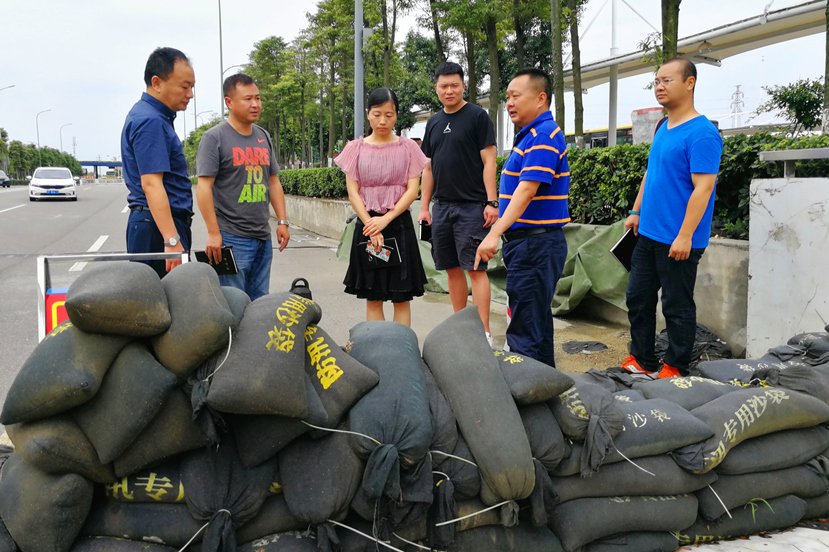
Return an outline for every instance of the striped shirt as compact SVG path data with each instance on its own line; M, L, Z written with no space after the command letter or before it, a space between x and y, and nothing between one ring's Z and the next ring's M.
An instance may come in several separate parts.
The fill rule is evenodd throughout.
M531 202L510 229L545 226L561 227L570 221L568 206L568 198L570 183L570 174L565 139L560 129L553 119L551 112L547 111L521 130L516 137L516 143L502 169L500 183L500 216L503 216L514 193L521 181L536 181L540 184Z

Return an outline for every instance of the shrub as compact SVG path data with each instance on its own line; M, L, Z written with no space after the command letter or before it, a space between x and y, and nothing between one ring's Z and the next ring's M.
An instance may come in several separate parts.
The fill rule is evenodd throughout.
M302 196L321 198L341 198L348 197L344 173L338 168L295 169L283 170L278 174L285 193Z

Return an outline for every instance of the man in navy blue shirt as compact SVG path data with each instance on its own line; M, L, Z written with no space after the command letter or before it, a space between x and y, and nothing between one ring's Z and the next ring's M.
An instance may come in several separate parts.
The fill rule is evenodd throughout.
M194 72L185 54L173 48L158 48L150 56L145 67L144 78L147 90L128 113L122 132L121 143L124 177L129 192L128 203L131 211L127 228L127 249L129 253L174 252L189 251L191 242L192 196L192 185L187 173L187 165L182 146L173 126L177 111L184 111L193 95ZM180 264L180 260L148 261L161 277Z

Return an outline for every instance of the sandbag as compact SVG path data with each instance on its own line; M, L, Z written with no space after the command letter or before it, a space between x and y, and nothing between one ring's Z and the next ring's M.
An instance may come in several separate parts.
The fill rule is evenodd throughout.
M124 539L112 537L83 537L76 540L69 552L177 552L177 549L162 545L145 542Z
M7 433L18 452L25 460L46 473L57 474L76 473L94 482L105 483L116 481L112 464L103 465L99 460L96 451L86 436L71 417L63 413L45 419L6 426Z
M790 527L803 518L806 508L806 503L801 499L791 494L766 501L760 500L735 509L731 513L731 517L725 515L712 522L700 516L695 523L680 531L674 533L678 539L678 546L698 545L715 542L719 540L751 535L757 533L782 529Z
M158 504L140 503L128 504L107 500L103 500L94 504L81 530L81 536L100 536L124 538L135 541L147 541L172 547L179 550L195 536L203 524L192 517L185 504ZM196 536L194 543L200 542L203 532Z
M439 471L434 472L438 476L445 476L451 481L454 488L454 494L457 499L470 499L479 495L481 487L481 475L474 458L465 440L459 435L456 445L451 454L440 465Z
M268 535L290 531L303 530L307 528L307 524L296 518L288 508L284 495L280 494L266 498L258 514L236 530L236 538L238 542L250 542Z
M311 535L307 536L299 532L287 532L268 536L240 545L237 549L238 552L317 552L317 541L315 537Z
M829 333L825 332L814 332L799 334L789 339L787 344L800 346L805 348L805 351L803 360L807 363L814 366L829 362Z
M646 400L642 393L634 389L626 389L628 390L619 391L612 393L614 399L623 403L636 402Z
M581 449L579 470L584 477L599 467L613 447L613 438L621 432L624 426L624 421L620 403L614 400L610 392L602 387L594 384L578 382L573 387L552 400L548 403L564 435L575 441L580 441L584 443Z
M698 473L708 471L716 467L733 447L745 440L782 430L810 427L829 421L829 405L807 395L778 388L745 388L725 395L693 410L692 414L707 424L716 433L703 443L688 446L674 452L674 458L682 467Z
M422 366L429 400L429 407L434 433L430 448L434 470L448 457L444 453L451 454L455 447L459 438L459 434L455 418L433 375L424 362Z
M752 378L763 382L766 386L775 387L781 387L807 394L829 404L829 365L814 366L792 367L782 370L775 368L765 368L759 369L753 374Z
M633 385L633 389L640 391L647 399L664 399L674 403L689 411L713 400L727 393L735 391L740 388L722 382L696 376L668 378L636 383Z
M350 410L348 418L350 431L370 437L351 436L351 444L358 456L368 460L361 487L368 498L374 501L382 496L396 502L401 494L401 471L414 469L425 458L434 433L432 424L423 366L418 347L416 334L408 327L391 321L362 322L350 330L351 354L356 360L379 374L379 383L359 400ZM425 472L431 488L431 464Z
M601 539L585 545L579 552L672 552L677 549L677 539L672 533L658 532L627 532Z
M98 390L106 372L118 354L132 338L128 337L86 333L77 328L70 322L65 322L50 332L36 347L21 367L8 391L0 418L0 424L7 425L41 419L57 414L90 400Z
M180 461L176 459L161 464L150 469L141 471L120 479L116 482L105 485L104 494L107 499L124 503L152 503L185 504L185 494L180 475Z
M248 469L259 465L274 456L293 440L311 431L310 424L320 427L326 426L329 418L324 406L314 387L311 378L306 374L304 378L306 402L308 406L308 415L303 419L293 418L282 416L257 416L231 415L232 424L236 438L237 446L242 464Z
M527 405L539 403L552 399L573 386L573 378L559 371L555 368L532 358L514 352L494 351L499 367L515 401L519 405Z
M454 543L447 547L446 552L561 552L563 549L559 540L548 528L544 527L535 528L524 525L517 525L513 527L493 526L482 527L458 533Z
M554 470L570 452L570 446L566 441L547 403L542 403L518 408L527 435L533 457L541 462L546 470Z
M700 362L697 366L690 370L691 375L738 385L745 385L751 382L754 372L759 369L772 367L782 369L798 366L807 366L807 364L797 359L783 361L776 357L768 355L760 359L732 359Z
M310 526L325 523L330 519L341 520L347 512L349 505L361 483L364 467L363 461L355 454L350 445L348 434L335 433L318 440L306 438L295 441L280 452L279 457L280 473L284 495L289 509L294 516Z
M93 493L93 484L77 474L54 475L45 473L28 463L18 454L12 454L0 471L0 515L9 533L22 552L67 552L79 533L90 509Z
M637 459L635 466L627 462L620 462L602 466L598 471L586 479L576 475L565 477L551 477L553 488L561 503L576 499L604 497L613 495L638 496L659 496L688 494L703 488L717 480L717 476L713 471L706 474L692 474L681 468L668 455L649 456Z
M153 336L166 331L171 325L171 316L166 295L160 279L153 269L145 263L122 262L95 263L79 274L67 291L65 303L66 315L75 326L85 332L143 337Z
M612 367L605 370L590 369L586 372L572 376L574 381L598 385L613 393L630 389L633 384L641 380L637 377L618 367Z
M246 469L241 465L232 434L223 437L218 447L207 447L186 455L181 462L181 480L186 491L186 502L192 516L201 523L209 523L203 534L201 552L235 552L237 542L235 530L254 517L262 506L267 496L276 471L276 461L269 462L252 469Z
M195 262L180 265L166 275L161 282L166 295L172 320L169 329L151 339L153 349L159 362L178 377L180 382L186 381L188 375L213 354L228 343L230 329L235 327L238 321L231 311L223 293L215 270L207 264Z
M106 374L98 392L91 400L71 410L70 413L94 446L101 463L108 464L122 454L159 412L167 396L177 382L176 377L157 362L148 349L142 343L131 343L122 350Z
M747 440L732 449L721 463L716 467L716 471L721 474L735 475L783 469L799 465L820 454L829 447L829 429L819 426L809 428L781 431Z
M550 520L550 527L561 541L564 550L571 552L588 543L616 533L635 531L678 531L693 524L697 510L697 498L693 495L681 495L677 496L621 496L577 499L565 502L556 507Z
M482 499L490 505L504 500L519 499L529 496L535 484L535 475L530 446L512 395L485 337L482 323L476 307L471 306L457 312L435 327L424 340L423 357L435 377L457 420L462 434L476 459L482 475Z
M803 518L807 520L829 517L829 493L825 493L815 497L804 498L806 505L806 509Z
M697 323L694 342L691 354L692 359L690 365L692 367L701 360L709 360L728 359L732 358L732 353L726 342L722 341L719 337L712 332L704 325ZM654 352L657 358L661 360L667 352L670 341L667 328L665 328L656 336L654 348Z
M176 389L169 394L160 411L144 430L114 462L116 476L120 478L134 473L180 453L207 446L210 442L194 423L189 398L180 390Z
M801 498L816 497L829 492L829 482L819 462L811 461L804 465L778 470L740 475L719 475L718 479L709 487L703 488L696 493L699 503L699 514L707 519L712 520L726 514L726 509L730 510L744 505L754 499L769 499L790 494Z
M278 293L264 296L248 305L243 318L235 332L229 354L220 369L213 375L207 399L209 405L222 412L252 415L276 415L299 418L309 415L304 387L306 349L304 336L307 326L319 321L322 313L318 305L312 301L287 293Z
M251 300L247 293L240 289L232 286L221 286L221 290L228 304L229 309L237 320L237 325L243 318L245 309Z
M0 552L19 552L19 549L11 536L8 531L6 527L4 522L0 518Z

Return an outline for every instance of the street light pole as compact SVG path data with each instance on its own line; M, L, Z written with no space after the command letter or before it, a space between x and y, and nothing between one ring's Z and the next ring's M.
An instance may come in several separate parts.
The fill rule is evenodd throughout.
M41 155L41 151L39 137L39 124L38 119L40 114L51 111L51 109L47 109L39 112L36 116L36 127L38 147L38 167L40 167L42 162Z
M221 0L218 0L219 29L219 38L220 60L220 74L221 108L221 116L224 117L224 93L222 88L222 84L224 73L223 63L222 40L222 22L221 17L222 13L221 6Z
M0 88L0 91L11 88L15 87L15 85L8 85L10 86L6 86L2 88Z
M209 113L213 111L211 110L206 110L201 112L196 115L197 118L201 116L202 114L207 113Z
M362 0L355 0L354 42L354 139L363 136L364 130L363 98L364 94L364 86L363 47L363 31L364 25Z
M62 129L67 126L70 126L74 123L69 123L61 126L59 131L60 137L60 146L61 152L63 152L62 141Z

